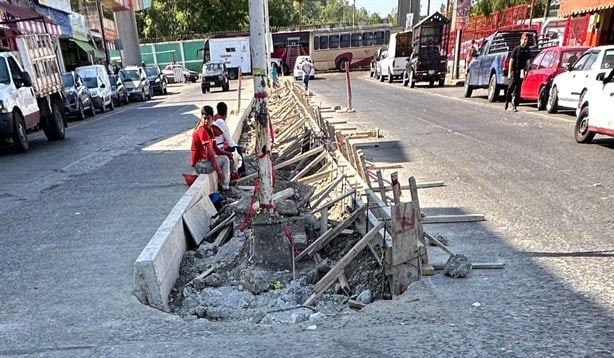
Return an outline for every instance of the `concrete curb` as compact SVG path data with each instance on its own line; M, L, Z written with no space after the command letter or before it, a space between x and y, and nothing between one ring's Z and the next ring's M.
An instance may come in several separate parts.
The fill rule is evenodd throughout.
M217 176L201 174L173 208L134 263L134 293L140 302L163 311L169 312L168 300L169 295L179 275L180 264L187 249L186 231L184 226L183 215L186 211L202 198L217 190ZM229 128L232 133L233 139L238 140L241 134L243 124L251 112L254 102L253 98L239 120L229 119Z

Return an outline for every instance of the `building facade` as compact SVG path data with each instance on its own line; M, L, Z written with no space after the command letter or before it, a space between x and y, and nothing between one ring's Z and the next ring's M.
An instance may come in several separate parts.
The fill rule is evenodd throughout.
M558 16L564 18L568 17L577 18L585 18L586 27L584 30L586 33L584 45L589 46L596 46L610 44L614 44L614 0L560 0L560 7L558 12Z

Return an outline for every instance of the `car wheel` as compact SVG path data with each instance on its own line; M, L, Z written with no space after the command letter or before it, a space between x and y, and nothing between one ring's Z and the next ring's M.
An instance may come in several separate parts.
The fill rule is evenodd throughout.
M369 73L371 78L373 78L375 74L373 70L374 69L370 69L370 73Z
M27 132L25 122L23 116L18 112L14 112L13 116L14 124L14 131L12 137L15 147L18 152L24 153L29 150L29 143L27 137Z
M143 103L146 99L146 95L144 89L142 89L141 100Z
M466 99L467 98L471 97L473 89L469 83L470 83L470 79L469 74L467 74L465 79L463 95Z
M415 86L415 74L412 69L412 71L409 74L409 84L410 88L414 88Z
M595 132L589 131L589 110L588 106L586 106L581 110L575 125L575 132L574 130L575 140L579 143L588 143L592 141L595 135Z
M384 82L385 78L383 74L384 73L380 73L378 78L380 82Z
M86 117L85 110L82 102L80 100L78 103L78 117L80 120L84 120Z
M63 115L61 108L60 102L56 101L52 102L51 114L44 118L45 122L43 127L45 135L49 141L54 141L61 140L65 138L65 123Z
M551 90L550 93L546 106L546 108L547 112L552 114L557 113L558 109L558 91L555 85Z
M491 102L495 102L498 100L499 94L499 89L497 85L496 76L497 75L493 73L490 78L488 88L488 101Z
M541 87L538 94L537 103L537 109L540 111L545 110L546 108L549 96L549 92L547 84L543 86L541 86Z
M205 87L201 87L201 90L202 94L206 94L206 88Z
M228 78L231 80L235 80L237 78L238 74L239 73L237 73L233 70L229 70L228 73Z
M435 83L434 79L430 79L429 82L429 87L433 87L434 85L434 81Z
M439 79L439 81L438 86L440 87L444 87L445 83L445 79L443 78Z

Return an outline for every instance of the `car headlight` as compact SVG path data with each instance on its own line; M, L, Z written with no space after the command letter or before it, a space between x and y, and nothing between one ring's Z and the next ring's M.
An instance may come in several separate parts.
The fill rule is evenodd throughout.
M158 83L160 83L160 79L158 78L156 78L155 82Z

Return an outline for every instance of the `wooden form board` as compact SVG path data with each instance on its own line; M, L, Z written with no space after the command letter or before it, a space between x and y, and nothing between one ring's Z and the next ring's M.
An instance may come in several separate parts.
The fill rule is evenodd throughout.
M183 220L196 245L199 245L204 239L206 234L210 231L211 218L218 213L213 204L208 196L204 196L198 201L183 214Z

